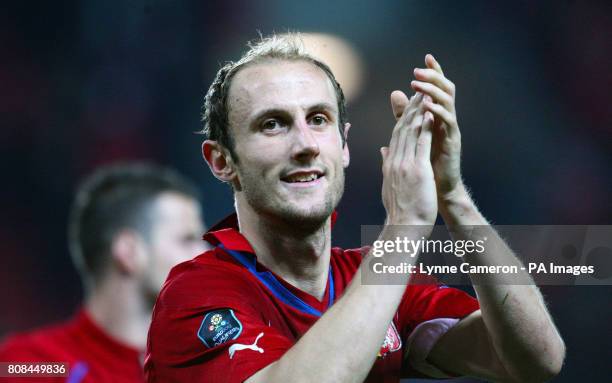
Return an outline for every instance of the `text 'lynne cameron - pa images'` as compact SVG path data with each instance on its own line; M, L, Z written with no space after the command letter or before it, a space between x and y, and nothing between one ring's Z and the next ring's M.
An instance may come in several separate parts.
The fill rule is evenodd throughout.
M445 226L435 226L429 237L414 238L409 234L421 232L418 227L402 226L386 227L386 240L379 239L383 226L363 225L360 245L371 255L364 260L367 264L360 274L364 284L403 284L405 278L399 274L410 274L414 283L431 283L432 278L420 278L424 276L434 276L440 283L454 285L466 285L471 283L470 276L478 275L478 283L507 284L571 285L612 285L612 226L597 225L509 225L456 227L451 234ZM517 257L499 257L501 242L497 239L499 235Z

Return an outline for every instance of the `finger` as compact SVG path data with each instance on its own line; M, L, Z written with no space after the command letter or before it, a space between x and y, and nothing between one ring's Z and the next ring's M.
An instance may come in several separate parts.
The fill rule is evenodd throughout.
M405 126L398 130L397 139L395 147L395 151L393 157L391 157L391 165L397 169L400 165L404 158L404 154L407 146L406 143L409 139L410 133L410 126Z
M404 134L400 136L400 140L401 144L397 146L399 153L398 157L402 162L407 161L412 162L414 158L417 142L425 111L422 101L427 96L419 93L415 100L416 102L418 99L418 104L415 105L415 109L412 115L405 122L405 128L403 128Z
M434 103L430 101L424 101L424 106L427 111L432 113L437 117L443 121L447 126L447 135L452 136L458 133L458 127L456 119L453 113L450 112L442 106Z
M430 160L432 140L432 131L434 120L432 113L428 111L424 115L422 124L418 138L415 148L415 160L421 163L426 163Z
M424 82L428 82L434 84L448 94L454 96L455 92L455 85L449 80L440 73L433 69L428 69L414 68L414 74L416 79Z
M439 73L443 75L444 74L440 64L438 62L434 57L432 54L427 54L425 57L425 63L427 67L435 70Z
M409 105L410 101L404 92L397 90L391 93L390 98L392 108L394 116L395 116L396 120L399 120L407 106Z
M419 81L413 80L411 83L411 87L415 90L423 93L430 96L433 100L435 102L442 105L449 110L454 110L454 104L452 96L442 90L438 87L430 83Z
M433 126L434 136L438 135L442 132L445 137L446 135L446 125L442 119L440 118L435 119L434 117L434 124ZM425 112L426 111L430 111L427 107L428 104L434 104L434 103L432 99L429 95L425 95L423 99L423 104Z
M403 112L401 118L397 121L403 125L410 124L410 122L419 111L422 107L422 101L425 94L418 92L411 98L409 103Z
M393 163L397 163L396 161L402 161L406 148L406 140L410 139L408 132L414 121L415 117L424 112L422 101L424 96L422 93L418 93L413 97L397 122L394 128L389 146L389 157ZM417 135L413 131L412 135ZM416 125L420 126L420 122Z
M381 147L380 150L381 155L383 163L384 166L384 164L388 155L389 148L387 147Z
M409 134L406 139L403 161L414 161L417 150L418 143L421 132L423 122L424 114L424 107L422 107L420 112L413 120L409 132Z
M422 101L424 96L426 96L422 93L418 92L416 92L410 100L410 104L409 107L411 107L416 110L419 106L419 105Z
M389 147L392 156L395 152L396 146L400 130L409 124L412 119L417 111L422 101L423 97L423 93L416 93L410 100L408 104L402 112L395 126L392 134L391 141Z

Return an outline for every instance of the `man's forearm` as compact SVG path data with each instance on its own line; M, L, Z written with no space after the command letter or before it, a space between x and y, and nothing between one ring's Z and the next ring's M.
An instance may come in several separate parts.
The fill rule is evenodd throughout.
M403 295L408 279L408 274L403 275L404 283L391 285L367 285L361 283L361 271L368 263L370 254L363 259L360 268L340 300L336 303L303 335L301 339L278 360L253 376L248 382L300 382L304 381L321 382L361 382L366 378L374 363L388 327L391 322ZM393 240L397 235L387 226L378 238L384 240ZM407 236L416 240L421 237L422 233L412 233ZM404 262L415 262L416 258L401 257Z
M482 316L496 352L507 371L519 380L526 381L545 379L550 375L556 374L561 367L565 351L563 342L552 321L539 290L529 275L520 268L522 264L507 245L479 212L464 187L461 185L456 192L440 200L440 212L455 239L477 239L486 236L487 242L484 253L466 255L465 260L472 265L517 265L520 274L514 277L515 282L502 274L474 274L470 275L481 306Z

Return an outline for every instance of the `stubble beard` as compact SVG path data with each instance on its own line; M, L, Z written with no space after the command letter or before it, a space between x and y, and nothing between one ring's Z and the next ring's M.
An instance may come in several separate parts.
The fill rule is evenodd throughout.
M327 222L328 219L340 201L344 191L344 168L338 172L338 175L327 191L323 200L305 208L299 207L292 203L285 201L279 203L274 201L263 184L256 187L245 187L249 182L243 183L243 190L245 199L257 214L273 221L277 221L285 225L289 228L294 228L301 231L313 231L318 229Z

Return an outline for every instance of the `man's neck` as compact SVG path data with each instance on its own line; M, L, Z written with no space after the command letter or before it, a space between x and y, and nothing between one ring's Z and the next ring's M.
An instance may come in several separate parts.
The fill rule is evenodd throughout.
M134 282L126 279L118 275L110 276L94 288L89 294L86 300L85 307L95 323L100 327L112 338L141 352L146 348L146 339L152 311L152 307L145 300Z
M330 217L318 227L312 228L306 228L299 225L291 225L281 220L265 217L254 212L247 203L237 203L236 208L240 230L247 239L255 251L259 262L294 286L321 300L326 290L331 250L331 232Z

